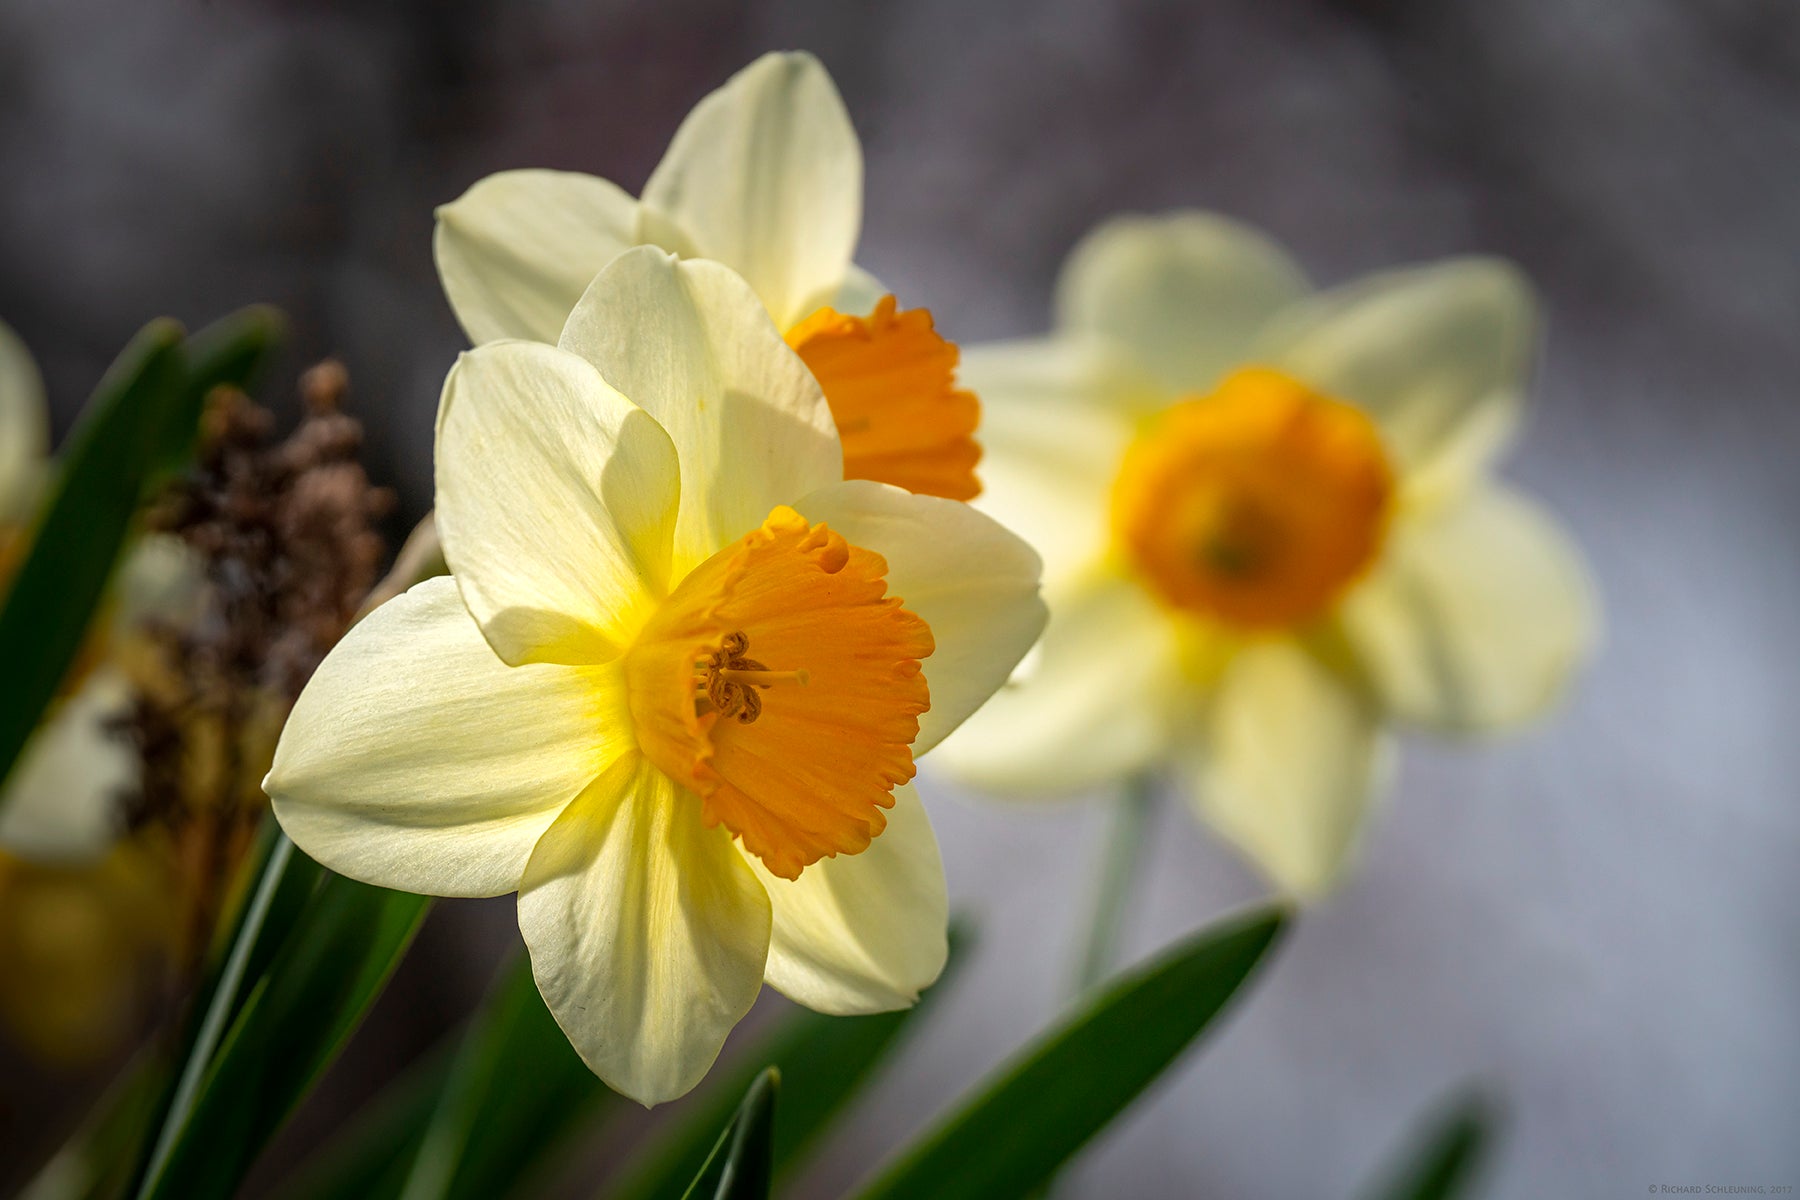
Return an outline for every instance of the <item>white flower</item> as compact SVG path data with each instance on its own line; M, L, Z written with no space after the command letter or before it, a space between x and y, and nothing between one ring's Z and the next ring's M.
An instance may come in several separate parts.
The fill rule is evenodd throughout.
M909 785L913 756L933 746L1001 684L1043 626L1036 555L967 505L843 477L838 439L820 389L743 280L721 265L642 248L622 254L593 281L554 346L517 340L485 345L463 355L445 383L437 440L437 522L452 577L426 582L374 611L330 654L294 707L266 784L278 819L300 847L335 870L376 884L443 895L519 894L519 919L542 995L580 1054L611 1086L648 1104L681 1095L701 1078L765 980L798 1002L827 1013L873 1012L911 1004L944 963L946 903L941 865L927 816Z
M1249 229L1204 213L1113 220L1075 250L1059 282L1059 328L1049 339L969 349L964 372L985 397L986 491L979 504L1040 549L1053 619L1032 668L944 747L943 760L973 783L1005 791L1079 790L1172 763L1201 815L1288 890L1314 894L1336 876L1384 779L1390 723L1457 732L1505 727L1543 711L1592 647L1597 619L1587 574L1570 541L1542 510L1486 473L1517 427L1535 347L1532 294L1515 269L1494 260L1458 260L1388 273L1316 294L1281 249Z
M841 436L845 476L892 483L919 493L966 500L978 493L977 398L956 386L957 347L937 334L928 309L904 310L852 261L861 222L863 156L848 114L827 72L811 54L765 54L699 103L682 124L638 200L607 180L576 173L519 169L490 176L438 211L434 251L446 295L473 343L520 337L554 344L592 277L625 248L647 244L724 263L747 280L822 387Z
M137 778L137 762L129 744L108 731L108 722L127 710L130 693L122 673L104 663L104 655L88 654L65 696L58 699L24 748L0 790L0 848L40 862L88 862L103 856L123 830L120 803ZM28 527L49 466L49 432L43 384L29 353L11 329L0 322L0 596L25 550Z

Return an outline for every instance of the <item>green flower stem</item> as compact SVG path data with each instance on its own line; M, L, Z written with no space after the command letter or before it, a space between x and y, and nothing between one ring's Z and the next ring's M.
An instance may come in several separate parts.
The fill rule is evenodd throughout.
M1086 992L1109 976L1114 965L1120 934L1145 848L1147 823L1157 789L1155 775L1146 772L1128 779L1115 803L1096 888L1094 905L1075 982L1076 993Z

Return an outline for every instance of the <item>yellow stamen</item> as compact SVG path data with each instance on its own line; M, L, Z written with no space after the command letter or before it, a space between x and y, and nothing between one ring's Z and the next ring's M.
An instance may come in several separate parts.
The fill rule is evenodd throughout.
M928 309L898 311L894 296L883 297L869 318L856 317L823 307L787 332L787 339L817 379L827 399L843 445L845 477L888 482L914 492L962 500L973 499L981 490L974 472L981 450L972 436L979 422L979 402L973 393L954 386L959 348L936 332Z
M1276 371L1251 367L1230 375L1211 396L1182 402L1161 415L1128 450L1113 492L1113 528L1125 556L1167 603L1250 631L1292 627L1322 614L1377 557L1384 536L1395 482L1377 429L1364 413Z
M748 684L767 689L781 683L795 683L806 686L810 681L810 673L803 668L791 671L745 670L726 668L719 672L720 676L731 681Z
M762 713L762 703L751 687L766 689L782 683L807 684L811 674L803 669L791 671L770 671L760 663L746 657L750 639L741 631L735 631L722 638L720 649L696 661L697 689L711 709L722 717L735 716L741 723L752 724Z

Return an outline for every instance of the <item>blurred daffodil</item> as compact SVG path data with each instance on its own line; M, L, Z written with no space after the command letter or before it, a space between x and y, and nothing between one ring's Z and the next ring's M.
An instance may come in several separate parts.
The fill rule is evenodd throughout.
M808 53L766 54L701 101L684 121L638 200L600 177L544 170L514 170L490 176L438 212L435 253L445 292L468 336L477 344L508 337L557 343L566 319L598 270L627 248L644 243L726 264L746 279L821 385L838 428L846 478L873 479L925 494L965 500L978 493L977 397L956 386L957 347L937 334L927 309L900 310L875 280L852 263L861 220L862 162L860 145L838 92L822 65Z
M1505 727L1537 714L1556 697L1595 639L1596 615L1582 558L1544 510L1487 475L1517 426L1534 352L1534 300L1515 269L1494 260L1457 260L1379 275L1317 294L1283 251L1255 232L1208 214L1119 219L1094 232L1074 252L1059 283L1059 328L1048 340L970 348L964 369L987 403L986 508L1042 551L1051 627L1028 669L943 749L951 768L981 787L1027 792L1078 790L1173 765L1200 814L1289 891L1314 894L1334 880L1382 784L1392 723L1460 733Z
M171 878L167 856L148 845L131 840L116 843L91 860L35 861L0 850L0 1016L24 1048L50 1063L84 1065L113 1053L140 1027L157 973L182 937L176 881Z
M146 538L129 555L103 612L46 719L30 738L0 791L0 1015L25 1049L54 1062L83 1063L112 1053L143 1015L146 977L177 942L180 931L165 857L134 841L124 841L123 803L139 782L138 757L118 726L130 710L134 693L119 659L124 643L144 620L171 612L189 583L187 563L170 539ZM49 473L49 433L42 382L30 357L12 330L0 323L0 595L26 547L29 522Z
M0 849L45 862L93 860L103 856L121 831L120 802L136 778L135 758L126 742L108 729L109 722L126 711L130 693L123 676L104 660L108 629L90 638L43 725L33 734L0 791ZM0 323L0 596L4 592L26 547L28 528L49 467L49 430L43 384L29 353L11 329ZM116 612L102 619L105 624L120 623Z
M587 288L554 346L507 340L463 354L445 384L437 435L437 524L452 577L427 581L375 610L328 656L291 713L266 784L283 827L303 849L337 871L384 886L461 897L518 892L519 919L541 993L580 1054L615 1089L649 1104L681 1095L701 1078L765 981L804 1005L834 1014L906 1007L937 976L945 956L946 897L936 843L910 781L914 757L938 742L1000 686L1042 628L1038 559L1023 543L965 504L844 477L840 440L817 382L783 341L754 290L725 266L641 247L617 257Z

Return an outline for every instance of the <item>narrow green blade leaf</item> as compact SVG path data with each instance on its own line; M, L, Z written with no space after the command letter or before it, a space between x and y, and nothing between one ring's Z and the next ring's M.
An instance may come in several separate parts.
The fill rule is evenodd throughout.
M1203 931L1084 999L1058 1026L989 1079L860 1193L862 1199L986 1200L1027 1195L1123 1110L1183 1052L1223 1009L1274 942L1285 921L1282 910L1262 910Z
M142 1200L203 1200L230 1196L255 1157L342 1048L404 954L428 908L429 898L369 886L338 876L327 876L301 915L296 930L252 988L209 1065L185 1123L165 1125L165 1144L138 1194Z
M446 1039L408 1068L346 1122L324 1146L313 1154L281 1183L271 1200L389 1200L400 1195L458 1051L453 1037Z
M254 873L255 883L199 990L176 1059L180 1069L170 1077L156 1106L155 1141L145 1143L132 1181L134 1193L145 1180L163 1169L179 1132L184 1128L219 1043L237 1017L251 989L289 937L325 873L281 833L272 816L265 818L247 865Z
M128 1173L138 1146L147 1135L167 1065L164 1054L154 1047L144 1050L125 1067L89 1113L84 1123L20 1192L17 1200L110 1200L125 1193L129 1180Z
M683 1200L768 1200L773 1172L773 1134L775 1101L780 1081L779 1071L770 1066L757 1074L730 1124L726 1128L701 1170L684 1194Z
M181 327L166 318L147 325L119 356L96 389L62 453L57 480L37 518L26 555L0 605L0 661L8 664L7 688L0 689L0 782L5 778L77 654L124 545L134 513L150 485L183 468L192 453L205 394L219 384L245 385L267 359L282 331L274 310L252 307L208 327L183 345Z
M942 976L912 1009L855 1017L831 1017L798 1008L673 1107L671 1127L627 1167L620 1181L603 1193L611 1200L678 1200L708 1154L719 1129L765 1064L779 1068L783 1079L782 1119L776 1125L773 1154L776 1177L781 1180L804 1164L806 1153L890 1052L902 1033L928 1009L967 958L973 938L966 923L959 920L950 929L949 956Z
M164 476L184 470L196 447L199 425L208 393L222 384L248 391L269 361L283 334L284 322L278 311L266 306L252 306L222 319L190 336L184 347L187 381L178 401L165 421L153 466L157 474Z
M1470 1195L1486 1163L1500 1121L1496 1107L1484 1097L1471 1093L1445 1104L1432 1116L1423 1132L1384 1177L1385 1181L1365 1194L1373 1200L1449 1200Z
M487 1200L517 1190L522 1178L578 1127L589 1133L598 1109L621 1112L625 1105L581 1060L541 999L527 958L520 954L503 973L464 1035L453 1066L433 1109L402 1193L404 1200Z
M145 327L121 353L98 385L64 450L58 477L37 517L26 554L0 604L0 661L6 664L6 684L0 691L0 782L9 773L41 715L57 692L85 637L93 613L101 599L161 446L167 445L166 421L177 412L185 379L181 351L181 328L172 321L158 320Z

